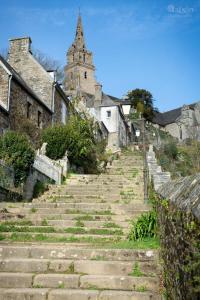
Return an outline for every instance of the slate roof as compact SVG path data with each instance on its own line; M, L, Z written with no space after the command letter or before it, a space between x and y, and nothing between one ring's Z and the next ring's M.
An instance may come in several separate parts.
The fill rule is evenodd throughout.
M26 83L22 78L11 66L0 54L0 61L2 62L12 75L15 80L26 90L29 95L30 95L38 102L46 108L51 112L52 112L49 108L49 107L45 105L45 104L34 92Z
M113 96L102 93L102 102L101 106L119 106L123 104L130 104L126 102L128 101L123 100ZM86 105L89 109L90 108L94 107L94 95L87 93L83 93L86 97Z
M152 122L161 126L165 126L172 123L175 123L177 119L181 116L181 113L182 107L180 107L163 113L157 112L159 113L155 113L155 115L152 121ZM196 104L196 103L189 105L190 110L191 109L195 109L194 108Z

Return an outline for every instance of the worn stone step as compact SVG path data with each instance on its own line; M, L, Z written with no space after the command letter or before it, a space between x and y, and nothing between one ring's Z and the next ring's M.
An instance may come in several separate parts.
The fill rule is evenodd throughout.
M132 250L124 249L98 249L90 248L88 245L80 248L68 245L51 245L47 244L41 245L36 244L26 245L9 245L5 244L0 246L0 259L28 258L39 259L55 259L78 260L92 260L98 257L102 257L108 261L132 261L130 262L139 261L143 262L148 261L156 261L158 258L158 252L155 250L140 250L130 249Z
M30 220L36 220L40 221L47 220L74 220L81 219L84 221L89 216L90 219L97 220L101 220L117 222L121 222L126 221L128 222L136 218L143 213L144 213L150 210L138 210L136 211L132 211L131 214L115 215L101 215L90 213L92 212L88 213L87 212L83 214L83 212L66 214L54 214L56 213L48 214L40 214L36 213L32 214L28 214L26 217Z
M72 274L38 274L40 275L35 275L33 281L33 287L42 286L40 287L47 288L61 288L78 289L79 287L79 283L80 275Z
M161 300L161 298L160 296L150 292L140 292L118 291L102 291L99 296L98 300Z
M12 272L33 273L42 273L46 272L50 273L53 272L60 273L69 272L70 274L70 268L73 264L73 260L64 260L54 259L52 260L48 259L44 259L40 257L40 259L30 258L20 258L16 259L12 258L3 260L0 260L0 272Z
M65 228L57 226L33 226L35 225L29 226L20 226L16 225L12 226L12 228L8 225L4 225L4 231L1 232L14 232L21 233L19 232L30 233L56 233L54 234L59 233L66 234L64 233L77 234L88 234L99 235L103 234L112 235L122 235L124 231L120 228L102 228L94 227L90 228L77 226L77 225L73 227L65 227Z
M111 222L107 222L100 220L96 221L90 220L92 221L85 221L83 220L79 222L82 222L84 225L84 227L91 228L115 228L114 225L110 227L108 227L110 223L111 225L114 223L115 224L122 228L127 228L130 226L129 222L117 222L117 223ZM50 225L60 227L72 227L77 226L78 222L77 220L48 220L48 225ZM40 222L39 222L40 225L42 223ZM118 228L117 226L116 229ZM38 222L36 223L38 224Z
M128 276L129 274L133 272L134 268L137 266L141 273L141 276L155 276L157 272L156 265L150 261L151 262L139 262L135 261L131 262L117 261L106 261L104 257L99 256L95 256L92 261L91 259L90 261L86 260L79 260L74 262L74 268L75 272L80 273L85 273L89 275L124 275Z
M67 289L55 289L33 288L19 288L17 289L0 289L0 300L161 300L161 297L149 292L141 292L115 291L97 291L93 290Z
M94 241L98 242L104 241L104 240L108 242L114 240L118 240L123 239L121 235L100 234L82 234L62 233L46 233L32 232L28 233L24 232L2 232L2 235L8 239L14 237L14 240L17 240L16 235L19 239L20 236L23 240L31 241L32 240L39 240L37 241L48 240L54 242L58 242L63 240L63 241L67 240L71 242L76 241L74 242L82 241L94 242Z
M131 200L130 203L126 204L122 203L76 203L72 202L66 203L32 203L31 204L27 203L24 208L21 208L21 212L30 213L34 213L33 209L36 209L36 212L45 212L47 209L47 213L50 210L54 212L63 212L63 208L65 210L70 210L74 209L79 210L86 209L94 211L108 211L111 209L125 210L142 209L149 209L150 206L145 204L140 200L135 199L137 200ZM128 193L123 196L129 195Z
M90 260L67 260L47 259L39 258L41 259L25 258L12 259L14 258L0 260L0 272L11 272L34 273L64 273L66 272L70 274L77 273L81 274L96 275L129 275L133 270L137 263L137 267L140 271L143 276L155 276L157 271L156 266L152 261L148 262L139 262L135 261L131 262L123 261L106 261L106 258L102 256L95 256Z
M141 289L144 291L158 291L159 284L158 279L159 278L149 277L140 277L124 276L102 275L86 275L80 277L80 287L86 289L97 289L118 290L122 290L133 291L133 290L137 291Z
M55 289L57 290L52 290L49 294L48 300L99 300L99 291L91 290L73 290L59 289L61 290Z
M135 292L115 291L111 291L81 290L54 290L50 292L50 298L47 300L158 300L158 298L154 297L152 293L146 293L148 292L141 293Z
M0 273L0 288L28 288L32 287L33 275L34 274L22 273L8 273L2 272L4 273Z
M52 220L75 220L78 218L83 218L81 219L88 218L88 215L90 219L93 218L93 220L117 221L123 221L129 218L123 215L122 216L118 215L101 215L89 213L84 213L84 214L80 212L81 213L62 214L58 214L54 213L50 214L30 214L28 215L28 219L33 220L45 220L43 219ZM135 212L136 215L140 214L140 210L139 212Z
M0 289L0 300L47 300L47 298L49 290L48 289L36 288L12 288L8 289ZM56 298L53 299L56 300Z

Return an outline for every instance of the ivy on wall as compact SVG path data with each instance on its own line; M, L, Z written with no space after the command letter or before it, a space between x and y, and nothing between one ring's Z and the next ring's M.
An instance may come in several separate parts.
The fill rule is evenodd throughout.
M189 212L178 209L176 205L170 201L157 198L157 208L160 240L161 246L161 255L163 267L163 276L166 299L173 300L195 300L200 299L200 225L197 219Z

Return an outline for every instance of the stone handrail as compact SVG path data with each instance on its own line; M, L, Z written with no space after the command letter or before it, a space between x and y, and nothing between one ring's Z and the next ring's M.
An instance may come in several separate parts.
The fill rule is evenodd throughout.
M149 150L147 153L147 161L149 172L150 179L154 180L153 181L155 190L157 191L162 185L170 182L171 178L170 172L166 172L162 171L161 166L158 165L154 150L152 145L149 146Z

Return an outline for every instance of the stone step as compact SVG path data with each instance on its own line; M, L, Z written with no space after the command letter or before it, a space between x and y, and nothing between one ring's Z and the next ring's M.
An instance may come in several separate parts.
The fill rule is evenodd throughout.
M41 259L55 259L78 260L93 260L97 258L102 257L108 261L129 261L133 263L135 261L147 262L148 261L156 261L158 258L158 252L155 250L148 249L150 250L122 249L107 249L91 248L87 245L80 248L69 245L71 244L63 245L52 245L47 244L41 245L37 244L25 245L12 245L2 244L0 247L0 259L28 258Z
M84 289L97 289L118 290L122 290L131 291L136 290L136 291L141 289L144 291L158 291L159 285L158 278L150 277L140 277L126 276L94 275L85 275L80 277L80 287Z
M90 234L82 233L84 234L66 233L49 233L29 232L30 233L24 232L2 232L2 236L3 236L8 239L9 239L19 240L19 237L22 241L31 240L36 240L40 241L44 240L48 240L51 242L67 241L71 242L76 241L76 242L81 241L94 242L101 242L105 241L105 242L121 240L122 236L121 235L101 234Z
M24 258L12 258L8 259L0 260L0 272L9 272L36 273L61 273L76 274L99 275L123 275L127 276L132 273L135 268L141 272L140 276L156 276L157 271L156 264L151 261L141 262L113 261L106 261L104 256L97 256L90 260L80 260L48 259L40 258L42 259Z
M0 289L0 300L161 300L161 297L150 292L146 292L112 291L84 290L76 289L55 289L33 288L21 288L16 289L12 288L13 289Z
M95 204L88 205L72 204L68 205L66 210L64 212L64 209L59 207L55 208L21 208L18 212L18 213L28 215L45 214L49 215L56 214L64 214L62 213L69 214L82 214L80 213L89 214L105 215L124 214L131 215L136 211L147 211L151 208L150 207L144 204L134 204L130 203L132 204L111 204L103 207L95 206Z
M127 228L130 226L129 222L117 222L117 223L111 222L107 222L99 220L100 221L83 221L85 220L81 221L84 225L84 227L91 228L115 228L115 224L117 229L118 228L117 226L121 227L122 228ZM78 225L77 220L48 220L48 225L50 225L58 227L73 227ZM41 224L41 222L38 223ZM113 225L111 224L113 223ZM36 225L38 225L37 223Z
M159 281L158 283L158 278L150 277L141 277L125 276L103 275L89 275L67 274L39 274L39 275L32 273L4 273L4 272L0 274L0 288L30 288L34 287L51 288L70 288L74 289L79 288L84 289L103 290L101 289L113 290L117 290L136 291L142 288L145 291L158 291Z
M111 209L133 210L138 208L143 209L148 209L149 205L145 204L141 201L137 200L133 200L129 203L131 204L117 203L73 203L75 202L63 203L25 203L24 207L21 207L20 210L23 214L23 212L27 213L33 213L32 208L37 209L38 213L46 210L61 212L62 213L64 208L66 210L75 209L79 210L86 209L94 211L108 211ZM10 208L9 210L10 212L15 211L15 209Z
M139 210L131 212L131 215L100 215L92 213L85 213L81 212L66 214L58 214L54 213L50 214L46 213L40 214L39 213L29 214L28 217L29 220L37 220L41 221L46 220L76 220L77 218L82 220L83 221L84 221L86 217L87 219L89 218L95 220L101 220L118 222L122 221L129 221L135 218L136 218L143 213L144 213L150 210Z
M8 273L2 272L4 273L0 273L0 288L31 288L32 286L33 278L33 274L23 273Z
M51 226L47 225L39 226L30 225L32 226L8 225L2 225L1 230L1 232L14 232L21 233L19 232L36 233L61 233L66 234L64 233L77 234L95 234L99 235L103 233L109 235L122 235L123 233L122 229L120 228L108 228L90 227L90 228L79 226L69 227Z

